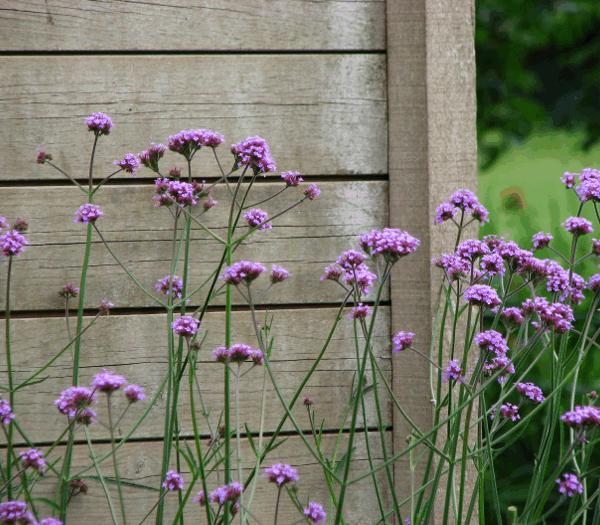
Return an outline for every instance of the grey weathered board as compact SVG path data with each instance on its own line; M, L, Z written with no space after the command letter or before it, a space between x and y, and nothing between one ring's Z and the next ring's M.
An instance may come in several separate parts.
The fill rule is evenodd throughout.
M273 228L254 232L245 244L234 252L234 260L259 260L270 272L272 263L280 265L292 272L292 278L272 288L261 302L294 304L341 301L345 294L335 282L319 282L326 266L333 263L344 250L355 248L360 234L384 227L387 222L387 184L383 182L353 182L319 183L323 193L314 201L307 200L287 214L275 219ZM87 227L73 221L74 214L86 196L76 188L54 187L0 188L0 199L3 216L10 220L20 216L30 222L29 247L14 263L12 310L63 309L64 305L57 292L65 284L79 279ZM94 200L105 214L96 223L110 247L146 289L163 299L154 289L158 280L169 274L171 255L173 223L169 209L154 209L154 185L119 186L101 188ZM96 308L102 299L111 300L117 307L159 306L137 287L115 261L95 233L86 293L86 307ZM194 288L207 279L222 256L222 247L198 227L194 227L189 284ZM229 196L226 187L218 186L213 195L220 202L201 219L219 235L224 235L223 223L227 220ZM261 207L272 215L296 203L303 195L300 187L290 189ZM251 193L251 202L258 202L282 189L284 182L273 184L256 184ZM255 282L257 290L263 290L270 283L266 274ZM205 295L202 291L190 304L198 306ZM237 304L244 302L236 292L232 297ZM6 275L0 272L0 286L4 286ZM240 235L248 230L246 225L240 228ZM2 295L0 305L5 303Z
M279 56L275 55L166 55L0 56L0 172L3 180L63 179L62 175L52 169L41 169L35 162L37 147L52 153L57 163L75 178L86 178L93 137L85 124L85 118L93 112L102 112L111 117L115 125L109 136L100 141L96 159L105 166L129 153L136 154L146 149L151 142L167 144L169 136L183 130L203 128L222 133L227 141L218 148L225 167L233 163L229 145L257 135L267 140L278 169L315 175L332 174L383 174L387 172L387 141L385 56L380 54L308 54ZM215 175L214 162L209 154L199 159L199 173L203 176ZM180 165L185 161L180 155L170 154L168 162ZM142 169L138 177L155 178L155 173Z
M67 0L3 0L0 21L0 50L88 50L101 51L124 50L172 51L189 50L249 51L264 50L385 50L385 4L383 0L354 1L342 0L321 2L293 0L250 0L243 2L228 0L214 0L202 2L191 0L161 0L116 2L85 0L74 2Z
M168 369L167 334L168 330L166 315L111 315L101 317L82 337L80 384L89 386L93 376L106 368L145 388L147 399L133 405L119 427L118 435L126 435L162 385ZM269 311L274 339L271 361L277 382L285 399L289 402L319 354L334 322L338 309L289 309ZM357 363L352 321L345 317L346 309L330 344L312 378L304 388L292 412L303 431L311 429L303 402L306 396L312 397L318 425L324 420L324 429L339 428L343 423ZM71 354L69 349L39 377L45 380L17 391L13 409L19 423L31 441L38 443L54 442L66 427L66 417L58 412L53 403L71 384ZM11 350L15 384L25 381L69 342L64 318L31 318L11 320ZM223 409L223 365L213 361L212 350L224 344L225 316L220 312L210 312L203 319L201 336L208 336L198 356L197 375L206 409L210 412L211 428L216 429ZM255 367L240 380L240 420L247 423L252 432L259 432L263 379L263 367ZM378 362L390 384L392 364L389 335L389 308L384 307L371 342ZM157 438L163 435L166 394L163 390L144 422L135 432L134 438ZM257 346L250 312L236 311L233 315L233 342ZM274 431L285 413L268 376L266 380L268 405L265 417L265 431ZM189 375L185 374L179 404L179 422L183 436L194 435L190 412ZM379 393L385 426L391 426L391 401L384 384L380 382ZM378 425L373 393L367 397L367 425L374 429ZM194 399L201 434L208 435L209 428L203 417L200 397L196 389ZM117 391L112 397L113 414L120 415L127 404L123 394ZM103 422L107 422L106 396L98 395L99 402L94 408ZM90 431L93 438L102 439L107 431L100 425L92 425ZM0 348L5 348L4 323L0 327ZM259 323L264 324L265 311L258 310ZM294 430L293 424L288 420L283 430ZM0 375L5 376L5 364L3 360ZM242 374L250 369L250 365L243 365ZM233 396L234 377L230 385ZM373 381L369 371L369 384Z

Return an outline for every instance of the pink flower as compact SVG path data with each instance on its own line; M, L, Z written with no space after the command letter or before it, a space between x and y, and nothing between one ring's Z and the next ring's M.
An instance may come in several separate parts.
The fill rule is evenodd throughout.
M39 164L44 164L46 160L47 160L51 161L53 158L51 154L45 152L38 148L37 150L38 152L37 161L35 161Z
M527 397L532 401L536 403L542 403L546 398L542 395L542 390L530 382L527 383L518 383L516 388L519 393Z
M406 349L410 347L415 334L413 333L402 331L392 338L393 345L394 343L393 353L397 353Z
M270 482L273 482L281 486L281 485L299 480L299 478L297 475L297 470L292 468L289 464L276 463L270 467L265 469L263 477L268 478Z
M0 257L6 256L7 257L15 255L20 256L24 249L24 247L29 245L29 244L25 237L17 230L9 230L0 235Z
M191 160L194 154L203 146L215 148L224 141L224 137L218 133L203 129L183 131L173 136L169 136L169 150L182 154L186 159Z
M243 282L248 285L267 269L260 264L248 261L240 261L226 268L223 275L219 277L224 280L226 284L230 284L237 285Z
M182 316L171 324L173 332L178 335L185 337L190 337L199 331L199 321L194 318L190 316Z
M163 144L159 144L151 143L151 147L141 153L138 154L140 161L141 165L145 166L155 172L158 172L158 165L159 161L163 156L166 148Z
M363 305L363 303L358 303L358 305L353 308L351 313L346 316L350 319L364 319L371 313L368 305Z
M491 308L500 304L501 302L495 289L492 288L486 285L473 285L464 292L463 299L475 306Z
M78 288L74 286L74 282L71 283L66 285L58 292L59 296L60 296L66 299L72 298L76 298L79 292L79 288Z
M98 307L100 311L100 315L109 315L110 311L110 309L115 306L112 302L104 300L103 299Z
M177 472L173 470L169 470L166 474L165 480L161 485L171 491L176 490L182 490L184 485L184 480L182 476Z
M5 399L0 399L0 420L3 424L8 425L14 417L14 415L12 412L12 408L10 404Z
M71 419L76 418L76 422L82 422L86 424L96 422L92 419L96 416L95 412L88 408L89 406L98 402L97 398L92 391L85 387L73 386L62 392L60 397L53 402L60 412L66 415Z
M47 464L43 457L43 453L35 448L32 448L27 451L24 451L20 453L21 458L23 462L23 468L33 467L42 476L46 470Z
M320 525L326 518L326 514L323 510L323 508L319 503L309 502L309 507L303 509L304 515L308 517L308 519L312 521L314 525Z
M97 219L103 215L103 213L97 205L89 204L81 205L74 218L74 222L81 222L84 224L93 224Z
M101 113L94 113L89 117L85 121L89 131L93 131L96 136L104 135L108 135L111 129L114 125L111 119L105 115Z
M267 213L259 209L252 209L244 214L244 217L248 223L249 227L254 227L268 220L269 218ZM267 228L272 229L272 224L267 222L261 225L259 229L264 232Z
M548 247L549 243L553 238L553 236L549 234L544 234L543 232L539 232L533 236L533 245L534 251Z
M238 167L242 167L246 165L253 170L254 174L265 173L277 170L273 159L271 156L269 147L264 139L256 136L250 137L239 143L231 145L231 151L235 158L235 161Z
M374 259L381 255L389 262L394 263L400 258L412 253L416 250L420 243L420 241L404 231L398 229L388 228L381 230L374 230L359 236L359 243L358 247Z
M93 390L105 393L110 394L126 384L126 380L123 376L111 373L104 369L103 372L95 375L91 383L91 386Z
M281 175L282 179L285 181L287 186L290 186L297 187L303 180L299 173L300 172L293 172L289 171L287 172L283 172Z
M307 196L308 199L312 201L318 196L322 193L320 189L317 188L316 184L313 183L309 188L303 191L303 194Z
M576 492L581 494L583 491L583 485L579 481L577 475L570 473L563 473L564 480L560 482L560 477L555 480L559 485L559 491L562 495L566 493L568 497L573 497Z
M461 375L463 371L462 370L458 363L458 360L450 360L449 365L446 369L442 374L442 381L445 382L451 379L460 381L464 379Z
M572 235L578 236L586 234L593 232L592 223L586 219L579 217L569 217L562 225L570 232L574 234Z
M272 265L272 271L270 279L272 283L279 283L284 281L291 277L291 274L285 268L276 265Z
M173 295L178 298L182 298L183 282L178 276L173 276L171 287L172 287ZM163 292L164 294L169 295L169 288L171 276L169 275L159 280L155 287L159 292Z
M124 389L125 395L131 404L135 402L145 400L146 396L143 392L143 388L138 385L134 384L128 384Z

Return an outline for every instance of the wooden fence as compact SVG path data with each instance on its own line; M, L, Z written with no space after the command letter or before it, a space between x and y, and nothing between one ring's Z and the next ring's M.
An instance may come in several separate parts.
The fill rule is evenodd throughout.
M94 111L108 114L116 125L99 147L96 166L110 168L111 162L185 129L208 128L224 134L228 145L257 134L267 140L279 171L295 170L324 190L321 197L283 217L274 228L240 248L238 257L286 266L293 276L288 285L274 288L263 307L274 313L278 347L272 362L287 395L294 391L316 354L343 296L336 287L318 281L324 267L356 244L356 235L388 226L404 229L422 241L419 251L396 266L374 343L378 358L410 415L424 428L430 427L429 366L412 355L391 356L390 335L400 330L416 332L420 348L429 348L432 306L439 278L428 260L449 248L444 228L433 228L433 209L453 191L462 187L476 190L473 0L308 1L304 0L111 1L3 0L0 14L0 215L12 221L19 215L30 222L29 247L13 269L13 353L17 379L26 377L66 342L66 334L57 290L79 278L85 231L71 220L82 196L54 170L36 164L36 147L52 153L57 163L80 180L86 177L91 141L83 120ZM104 367L142 384L150 395L156 393L166 369L166 348L156 328L165 319L133 285L100 243L94 242L85 305L92 310L103 298L114 302L118 309L84 336L81 379L84 384ZM152 172L141 169L136 179L123 177L100 192L96 201L105 213L101 227L108 241L147 288L168 272L170 232L161 210L154 210ZM352 328L346 322L337 334L327 357L305 390L316 402L317 418L340 422L354 371ZM69 357L54 364L45 383L19 392L15 410L30 438L41 445L54 441L65 424L51 403L70 384ZM161 397L122 455L122 477L158 487L164 401ZM298 467L303 495L326 495L318 466L293 433L273 457ZM362 524L377 518L378 508L369 480L347 503L348 524ZM74 517L85 513L90 523L109 524L102 491L95 487L87 496L76 498L69 509ZM382 401L390 451L402 451L409 428L387 397ZM216 247L205 239L194 244L191 280L199 283L216 259ZM259 377L249 375L242 387L250 392L241 405L250 428L258 427ZM207 316L208 346L222 344L223 313L217 308ZM222 404L217 375L206 359L207 404ZM153 505L153 497L131 490L131 519L139 518ZM276 493L265 483L259 485L255 507L268 518ZM402 500L410 491L406 460L396 463L396 491ZM252 341L246 310L234 312L235 329L241 340ZM77 444L73 470L89 465L88 446ZM356 449L356 472L368 469L363 434ZM213 178L216 172L209 157L199 163L198 177ZM267 429L272 429L283 412L276 401L267 415ZM103 431L93 428L97 455L108 449ZM211 226L223 225L224 213L217 206L208 219ZM266 195L280 181L270 176L258 186ZM296 520L292 507L285 507L281 524ZM191 421L180 420L182 437L191 435ZM375 432L376 416L371 409L365 426ZM186 514L197 522L198 508L189 504ZM308 417L299 410L299 421L308 431ZM5 270L0 267L0 290L5 286ZM336 435L327 435L328 448L334 445ZM143 409L133 407L131 421ZM294 200L285 196L281 208ZM214 196L226 203L225 193Z

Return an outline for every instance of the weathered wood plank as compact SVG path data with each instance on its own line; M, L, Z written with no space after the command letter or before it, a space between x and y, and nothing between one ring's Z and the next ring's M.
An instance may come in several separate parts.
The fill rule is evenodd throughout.
M230 0L213 0L200 4L191 0L143 1L115 2L86 0L3 0L0 20L0 49L6 51L34 50L39 51L86 50L102 51L155 50L249 51L264 50L385 50L385 4L384 0L316 2L293 0L279 0L275 2L252 0L241 3ZM106 38L108 30L111 38Z
M105 166L129 153L140 153L152 142L167 144L168 137L184 129L205 128L220 132L225 138L221 153L225 167L231 163L228 145L258 134L269 143L273 157L281 171L294 170L306 174L374 174L387 172L386 55L370 54L327 54L322 55L114 56L36 56L0 57L0 173L0 180L64 179L61 174L49 167L35 164L37 147L52 153L56 162L75 178L87 177L92 136L83 122L91 113L100 111L110 116L115 125L109 136L101 139L96 158L99 166ZM199 155L197 173L215 174L213 155ZM183 164L183 157L169 152L165 165ZM153 178L155 174L146 169L139 171L139 177Z
M336 260L342 251L354 248L359 234L387 225L387 182L363 182L320 183L323 193L314 201L307 201L274 221L274 227L264 232L256 231L234 254L234 260L260 261L270 272L271 264L280 264L292 273L292 278L272 288L260 301L271 303L307 303L341 301L344 295L342 288L330 282L318 282L324 267ZM16 310L64 309L64 305L56 292L68 282L79 281L86 227L73 221L74 214L86 196L74 187L20 188L0 188L1 215L11 221L20 216L30 222L29 245L13 266L12 308ZM107 186L97 193L94 200L106 214L96 221L110 247L146 288L154 293L157 280L168 274L171 263L173 222L167 209L154 209L154 185L130 186ZM85 298L87 307L95 308L103 298L121 307L159 306L136 286L114 260L95 233ZM222 247L199 228L194 227L191 253L190 284L192 290L209 277L222 256ZM213 193L219 204L201 218L208 228L214 228L218 235L225 235L222 226L227 222L229 194L225 187L218 185ZM275 199L259 206L271 215L292 205L302 196L302 187L289 189ZM284 182L274 184L255 184L247 203L259 202L283 188ZM190 306L203 304L205 291L192 298ZM262 291L270 281L264 274L255 284ZM5 286L5 272L0 272L0 288ZM237 292L234 297L235 303L244 303ZM0 308L4 305L4 294L0 295ZM239 232L245 232L247 227L242 225Z
M287 463L298 470L299 480L296 484L300 500L305 504L307 500L321 503L329 516L329 494L321 468L299 437L293 436L266 458L261 471L277 462ZM159 476L161 460L162 444L155 442L140 442L124 445L118 452L121 476L134 482L156 487L160 484ZM376 522L380 516L372 480L370 477L350 487L347 494L344 514L349 525L359 525ZM101 485L91 480L86 480L90 487L88 494L76 496L69 507L69 514L72 518L85 515L88 522L108 525L111 521L105 497ZM259 475L251 510L264 523L272 523L277 493L277 488ZM156 492L124 487L128 522L138 523L156 502ZM358 433L355 440L354 462L349 476L353 477L369 470L364 434ZM183 514L187 523L205 523L204 509L191 501L203 485L197 481ZM283 491L278 518L278 523L295 523L301 516ZM88 445L75 445L72 474L91 465ZM243 461L242 479L246 478L254 465L250 448L244 439L242 451ZM382 457L379 434L371 431L369 437L375 465L381 464ZM166 523L172 522L177 504L177 494L169 493L166 499ZM36 487L36 493L54 497L55 480L41 481ZM333 457L336 435L324 435L322 449L327 458ZM222 470L220 477L213 475L208 478L209 492L223 484ZM189 488L192 479L188 468L183 460L182 474L185 480L184 491ZM110 451L110 445L94 444L94 452L98 457ZM112 475L112 461L108 460L100 464L103 475ZM118 517L119 515L118 497L114 485L109 488ZM382 490L383 505L388 509L392 506L389 491ZM377 477L382 488L386 487L385 471L380 471ZM347 445L347 435L341 438L340 450L344 452ZM96 475L93 467L84 475ZM251 488L244 499L247 504ZM190 448L195 449L194 442L189 442ZM154 513L148 521L154 522ZM387 441L389 447L390 436L388 432ZM337 459L342 457L339 451ZM237 480L237 471L233 475ZM340 489L335 485L336 493Z
M82 336L81 385L89 385L94 375L106 368L145 388L148 400L132 405L119 428L119 435L125 435L147 407L148 401L158 392L168 371L166 315L104 316ZM275 338L271 361L284 398L289 402L319 354L333 324L338 309L291 309L269 312L273 319L272 334ZM350 393L352 379L357 367L352 321L343 317L319 366L304 389L293 412L303 430L311 430L303 400L306 395L313 399L318 424L324 417L326 430L342 424ZM45 382L18 390L14 409L20 425L33 442L54 442L65 428L66 419L52 404L71 383L71 356L68 350L41 377L47 377ZM24 381L55 356L68 342L64 318L36 318L11 320L11 350L15 384ZM202 415L201 399L196 388L195 399L200 432L207 436L211 428L216 429L223 406L223 365L212 360L212 350L224 344L225 313L211 312L203 320L202 329L207 338L198 358L198 379L206 409L210 412L210 427ZM263 369L257 366L240 380L240 417L254 433L259 431L263 375ZM391 382L389 307L381 310L372 343L379 363ZM167 395L163 392L134 437L139 438L162 437ZM233 341L257 346L249 312L233 312ZM267 411L265 417L265 429L271 431L276 428L285 412L267 376ZM186 373L180 399L180 423L182 436L194 435L190 411L189 377ZM391 406L385 387L380 385L380 401L386 426L391 423ZM123 395L117 392L110 399L117 418L128 404ZM378 424L373 395L367 401L368 426L374 427ZM107 406L103 395L96 409L102 422L107 422ZM107 438L106 431L101 425L92 425L90 429L95 439ZM6 377L6 359L3 353L0 363L2 377ZM5 333L2 322L0 337L4 349ZM260 324L264 322L264 310L257 313ZM287 421L284 430L294 430L293 424ZM242 373L251 367L243 366Z

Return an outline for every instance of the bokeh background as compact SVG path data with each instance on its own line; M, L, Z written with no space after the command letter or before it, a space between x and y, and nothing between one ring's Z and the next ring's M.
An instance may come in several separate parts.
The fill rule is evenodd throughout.
M478 111L479 187L480 200L490 212L490 223L481 229L481 235L494 234L516 241L524 248L530 249L532 234L542 231L554 235L553 246L563 253L567 253L570 240L560 225L565 219L577 213L578 199L559 179L565 171L579 174L584 167L600 168L600 0L476 0L476 47ZM514 505L521 510L526 497L542 425L541 419L530 425L520 441L505 452L496 464L496 476L505 520L507 505ZM592 350L587 357L577 391L577 402L583 405L586 392L600 389L600 353ZM540 364L530 379L546 391L549 387L549 362ZM598 258L589 258L585 267L577 270L587 279L598 271ZM493 512L486 512L486 525L498 523ZM549 249L535 254L542 258L555 258ZM592 239L586 239L581 248L588 253ZM559 512L549 523L563 524ZM520 413L526 414L531 407L523 406ZM600 457L595 457L591 465L599 465ZM485 509L492 511L491 499ZM568 407L567 399L563 399L565 411ZM596 225L592 216L584 215ZM557 491L550 504L557 500Z

